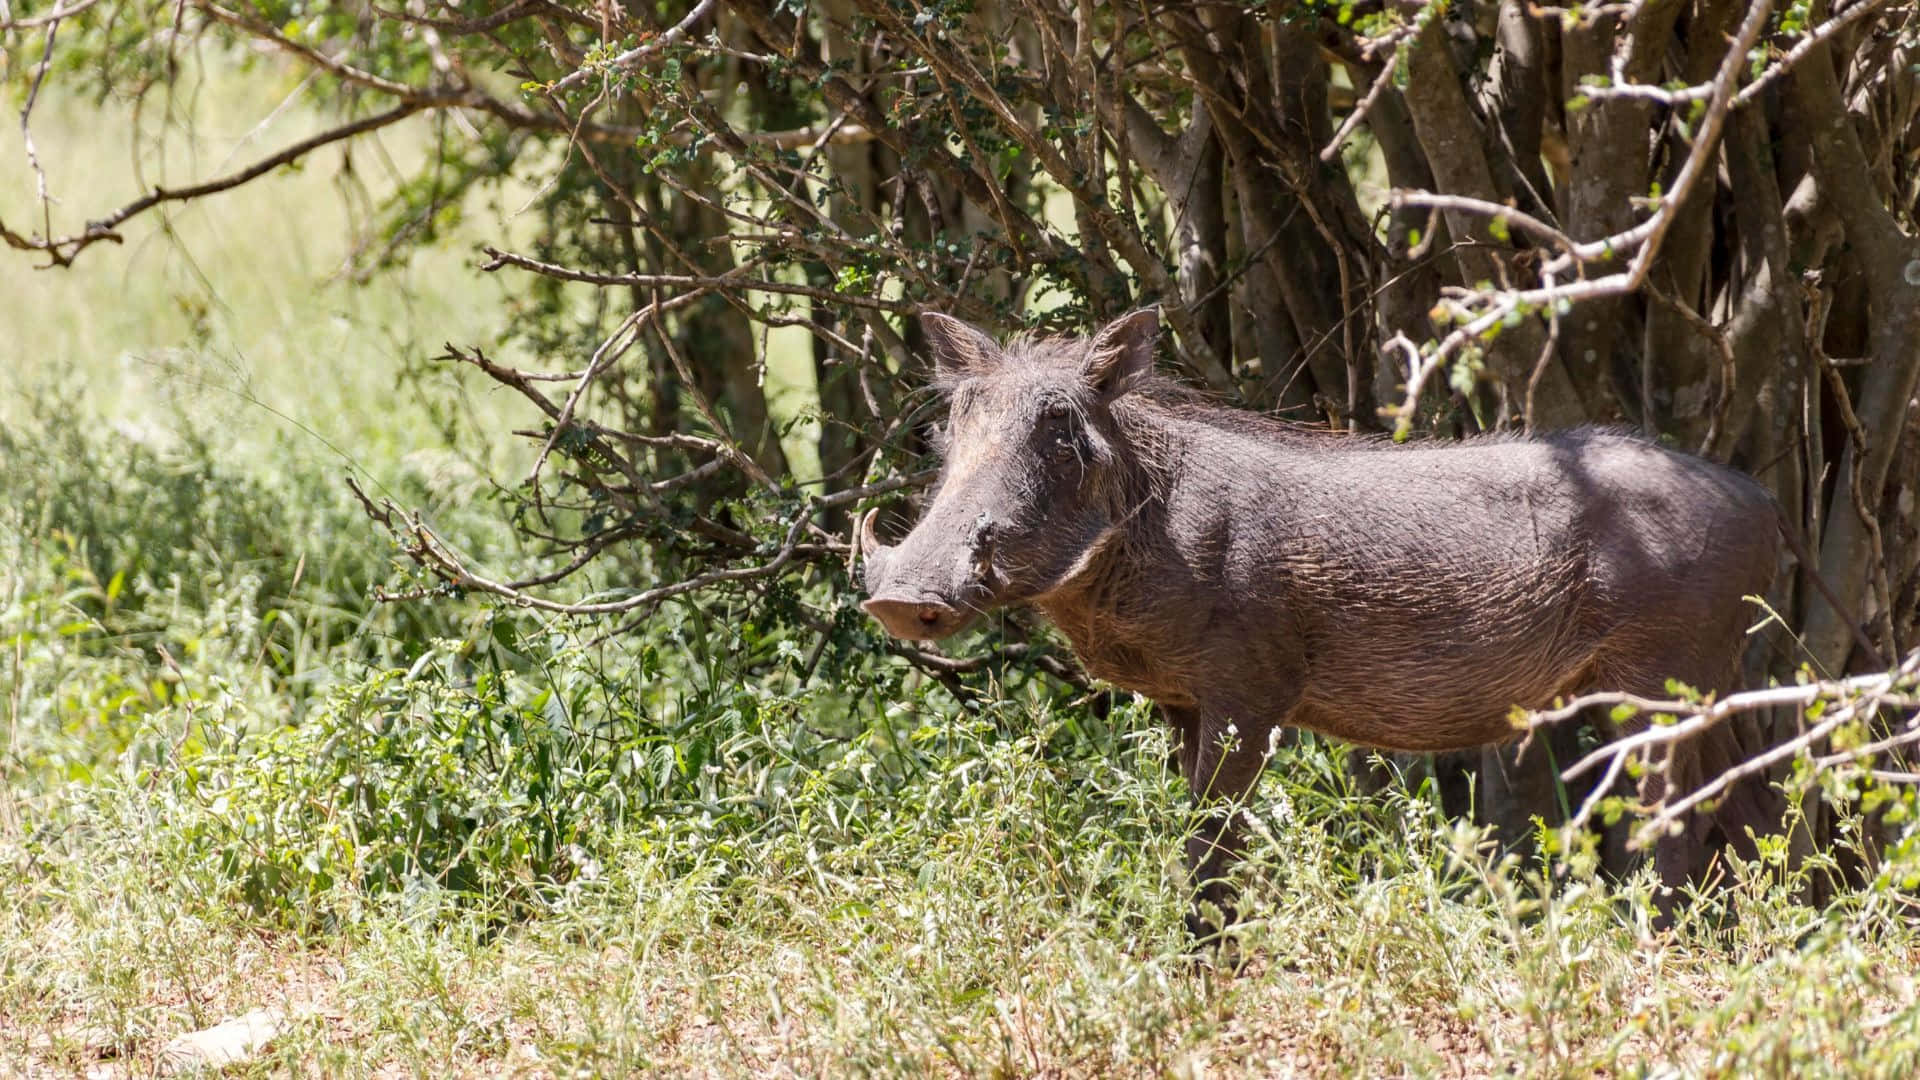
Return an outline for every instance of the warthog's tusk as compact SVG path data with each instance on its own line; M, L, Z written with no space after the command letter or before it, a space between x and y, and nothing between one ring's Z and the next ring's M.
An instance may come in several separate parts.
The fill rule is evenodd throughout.
M975 576L984 582L991 574L995 535L994 524L990 513L983 510L975 520L970 541L970 545L973 555Z
M878 513L877 508L868 510L861 520L858 536L858 540L861 557L870 563L889 550L879 539L874 527L874 520Z

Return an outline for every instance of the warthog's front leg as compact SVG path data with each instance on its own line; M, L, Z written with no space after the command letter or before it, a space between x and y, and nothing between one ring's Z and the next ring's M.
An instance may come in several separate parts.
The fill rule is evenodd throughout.
M1235 891L1226 877L1244 850L1244 806L1267 760L1267 724L1239 726L1222 714L1199 709L1166 708L1164 712L1177 731L1179 765L1195 800L1195 822L1186 842L1186 861L1195 898L1186 925L1197 943L1217 943L1220 932L1237 920Z

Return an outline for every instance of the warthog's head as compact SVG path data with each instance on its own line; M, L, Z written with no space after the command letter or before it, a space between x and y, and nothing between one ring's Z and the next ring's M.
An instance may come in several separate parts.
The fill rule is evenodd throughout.
M941 439L944 462L934 494L920 522L897 547L883 546L874 532L872 511L861 522L860 543L870 597L863 605L893 636L933 640L959 632L991 608L1033 600L1059 588L1086 569L1127 512L1127 449L1118 437L1112 405L1151 369L1159 319L1153 309L1127 315L1088 338L1017 341L1004 350L980 330L942 314L922 315L936 365L935 385L948 399L949 417Z

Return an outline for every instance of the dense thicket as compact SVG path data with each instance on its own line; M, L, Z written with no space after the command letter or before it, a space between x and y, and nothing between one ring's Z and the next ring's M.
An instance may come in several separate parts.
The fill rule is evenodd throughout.
M480 268L520 279L517 332L554 363L538 371L502 366L449 326L449 355L526 396L531 429L541 462L514 492L523 529L553 546L552 570L520 581L491 580L400 508L372 506L439 589L484 590L557 611L643 618L669 597L705 590L743 591L817 663L881 645L843 601L848 510L924 482L929 412L913 312L933 308L1004 330L1072 331L1149 302L1170 326L1163 357L1193 382L1242 405L1345 428L1431 434L1597 422L1626 425L1750 471L1773 491L1811 555L1769 598L1800 641L1776 635L1749 666L1780 672L1808 659L1826 673L1888 665L1920 634L1920 248L1915 239L1920 31L1908 4L1675 0L1545 7L1531 3L1094 3L1065 0L815 0L348 2L18 0L1 11L9 86L30 132L35 96L47 80L146 99L180 85L214 54L272 55L338 108L339 125L235 170L149 191L122 208L44 204L38 220L0 220L0 237L31 261L76 267L151 211L273 178L274 169L424 112L439 123L441 150L386 203L354 266L369 279L435 233L470 193L514 171L537 180L543 227L528 245L488 247ZM818 398L802 419L769 407L770 330L804 329ZM1077 678L1016 620L999 629L995 653ZM571 575L616 561L629 588L580 596ZM972 660L910 652L962 694ZM569 281L598 290L589 311L567 301Z

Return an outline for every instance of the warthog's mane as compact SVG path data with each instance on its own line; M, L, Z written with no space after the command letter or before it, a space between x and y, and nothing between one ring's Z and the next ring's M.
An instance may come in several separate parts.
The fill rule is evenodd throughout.
M1505 430L1474 434L1460 439L1417 437L1400 443L1377 431L1348 432L1314 421L1293 420L1241 407L1156 369L1133 377L1122 394L1111 402L1110 411L1121 444L1118 448L1134 475L1121 482L1118 501L1129 505L1162 488L1177 452L1176 429L1211 431L1226 436L1294 447L1392 452L1422 449L1432 451L1510 442L1581 443L1598 434L1639 442L1650 441L1635 430L1614 425L1588 425L1542 433ZM1091 339L1085 336L1018 333L1003 344L1001 366L985 371L938 373L930 386L950 401L967 383L988 382L1016 371L1074 378L1086 367Z
M1113 402L1116 419L1128 427L1126 413L1141 413L1137 421L1151 422L1145 413L1152 411L1238 433L1282 439L1307 439L1346 436L1317 424L1294 421L1235 406L1156 370L1131 379L1124 394ZM1049 370L1065 377L1075 376L1085 367L1091 339L1085 336L1016 334L1001 347L1005 362L1016 368ZM978 378L992 379L993 374L942 373L933 378L932 386L948 397L965 382Z

